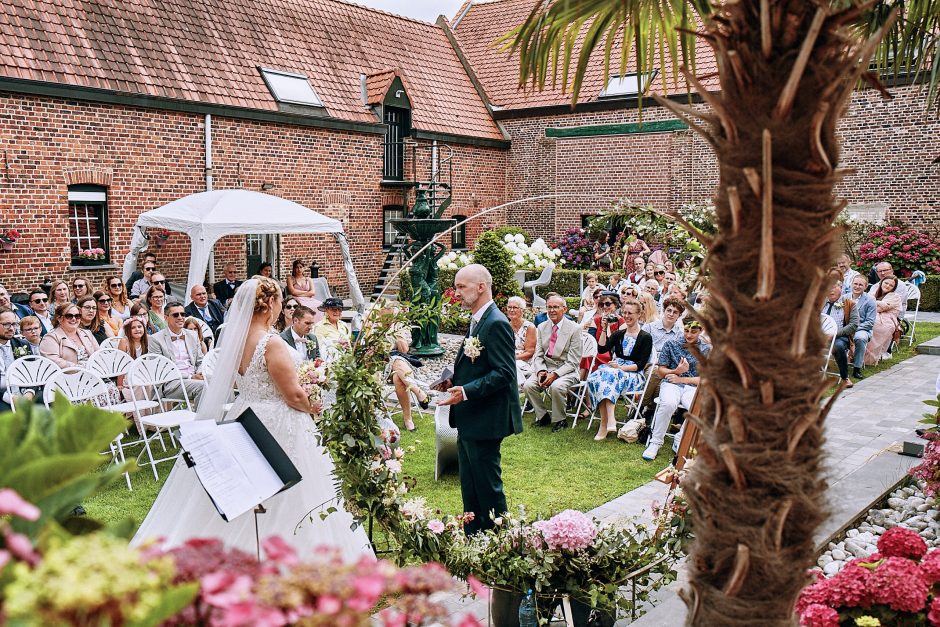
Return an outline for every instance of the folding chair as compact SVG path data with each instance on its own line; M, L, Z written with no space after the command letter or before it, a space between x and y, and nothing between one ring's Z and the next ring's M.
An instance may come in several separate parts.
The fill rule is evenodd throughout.
M169 433L172 445L176 446L175 437L172 430L196 419L196 414L192 409L181 373L174 363L162 356L154 354L147 354L134 361L127 374L127 384L131 391L134 414L138 423L141 427L145 450L153 472L155 480L159 480L156 465L162 462L175 460L177 455L154 460L150 444L153 437L158 437L165 453L166 447L162 437L163 429ZM178 382L183 399L164 396L164 388L167 384ZM150 400L157 402L157 412L142 415L142 400ZM147 427L153 427L155 431L152 437L147 434ZM146 398L147 394L153 395L150 399ZM138 394L145 397L138 400ZM167 410L166 405L175 408Z
M24 389L31 389L37 394L54 375L62 371L56 363L45 357L34 355L30 355L16 359L6 371L7 385L13 395L20 395Z
M653 368L655 363L651 354L651 359L647 363L642 372L644 380L644 384L641 390L635 391L624 390L617 400L624 400L628 403L627 419L623 421L615 420L617 427L623 426L628 421L634 418L638 418L641 410L642 400L649 385ZM587 427L589 432L595 419L600 420L598 415L596 406L591 414Z
M909 323L910 327L909 335L901 339L909 339L909 346L912 345L915 335L915 329L919 311L919 307L921 299L921 291L918 286L911 283L908 289L907 299L908 303L907 310L903 317ZM915 300L913 314L911 311L910 301Z
M584 379L572 386L567 391L568 395L575 396L578 400L577 404L573 413L567 412L565 415L572 418L572 429L576 427L588 391L587 378L594 369L597 361L598 351L598 346L597 342L593 336L585 330L582 330L582 358L591 358L590 365Z
M70 367L56 373L47 382L43 391L43 402L48 409L55 399L56 391L61 392L72 404L91 404L106 410L113 410L113 406L109 401L109 389L102 378L90 371L77 367ZM109 445L109 451L115 464L124 464L126 460L123 448L124 433L120 433ZM124 472L125 477L128 488L132 490L129 472Z
M85 366L86 369L104 380L112 380L116 382L117 378L127 374L134 362L130 355L121 350L113 349L101 349L91 354ZM132 415L136 406L130 402L111 404L110 410ZM150 410L155 408L159 405L154 401L141 400L137 403L136 408L143 410Z
M100 343L99 350L110 349L118 349L120 343L121 337L109 337Z
M387 388L387 384L385 384L386 389L383 394L383 402L385 406L386 415L390 418L395 415L403 414L403 409L400 407L393 383L391 389ZM425 415L414 391L409 389L408 394L413 411L417 411L418 415L423 418ZM412 365L412 370L413 374L412 379L421 387L425 389L429 387L428 383L417 376L417 369ZM384 380L388 380L391 376L390 361L384 375Z

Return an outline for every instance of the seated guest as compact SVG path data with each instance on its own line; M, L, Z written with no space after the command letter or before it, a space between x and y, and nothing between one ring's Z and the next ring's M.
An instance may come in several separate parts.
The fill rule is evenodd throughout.
M93 296L88 295L80 298L76 303L80 309L81 315L81 328L89 330L100 345L103 341L109 337L110 328L106 325L102 323L98 317L98 306Z
M407 355L412 340L410 328L405 323L396 323L388 331L386 339L393 348L384 372L385 380L393 384L400 409L401 408L403 425L410 433L417 429L413 421L410 394L413 394L419 405L423 409L427 409L429 405L429 395L414 378L413 365L419 366L420 362L412 363L413 358ZM386 303L382 310L385 314L395 314L394 309Z
M832 351L837 363L841 380L847 382L847 387L852 387L852 383L848 376L848 353L851 341L858 326L859 312L854 306L854 301L843 297L841 281L837 281L830 290L827 299L823 304L822 312L835 320L837 328L835 334L835 340Z
M31 310L31 314L39 319L43 329L43 335L51 331L54 327L53 317L49 313L49 298L43 290L38 288L31 291L29 295L29 303Z
M652 336L653 347L657 354L661 352L666 342L670 340L681 340L683 336L683 331L680 319L685 311L686 305L684 299L674 298L667 298L663 304L663 313L662 317L643 324L641 328Z
M548 319L547 311L542 311L535 314L533 324L537 327ZM555 292L548 292L545 297L547 303L548 299L554 296L556 297L560 297L564 300L559 293ZM576 321L574 317L566 312L565 315L569 320Z
M273 267L271 263L265 261L260 264L257 274L264 277L269 278L273 278Z
M314 360L321 356L317 337L312 332L314 324L314 312L306 306L299 306L291 309L291 324L281 334L287 345L298 353L302 360Z
M315 323L313 330L324 349L336 346L348 347L351 340L351 330L348 324L341 319L344 308L342 299L332 297L325 300L319 310L325 313L325 318Z
M227 308L235 294L236 290L243 282L236 279L236 265L230 262L225 264L223 272L224 278L213 285L213 292L216 298Z
M895 291L900 301L900 309L898 313L898 319L901 320L906 312L908 303L908 295L910 292L910 284L902 280L895 275L892 264L886 261L884 261L875 265L873 270L877 276L877 280L871 283L869 294L873 296L876 300L879 300L875 294L882 280L890 276L894 278L897 283Z
M103 289L111 299L111 317L118 319L121 324L129 318L131 303L125 286L120 277L116 275L112 275L105 279Z
M863 275L856 272L853 278L849 298L855 300L855 307L859 315L859 322L853 338L854 349L853 358L853 377L859 380L863 379L862 368L864 364L864 358L867 346L872 337L872 331L876 322L877 310L876 303L873 297L867 293L867 278Z
M633 258L633 271L626 275L626 281L633 285L639 285L645 280L646 260L641 256L638 255Z
M113 299L107 292L99 290L94 292L93 297L97 305L97 316L100 321L109 328L107 337L116 337L119 333L123 322L121 318L113 315ZM129 307L127 311L129 315Z
M4 286L0 285L0 309L11 309L19 321L26 316L31 316L32 312L28 306L11 302L10 294Z
M654 268L654 279L657 283L657 291L660 295L666 289L665 280L667 273L665 265L661 264L657 264Z
M79 300L91 295L91 291L89 281L84 277L78 276L73 279L72 288L73 301L77 304Z
M642 454L642 458L647 461L654 461L663 442L672 416L680 406L686 409L691 407L700 380L696 353L707 356L711 348L700 340L701 326L699 322L690 318L684 322L683 340L668 340L658 358L658 370L661 380L658 405L654 414L649 445Z
M600 425L595 440L604 440L609 433L616 430L616 421L614 413L615 404L624 392L638 392L642 390L645 382L643 372L649 360L653 345L651 335L640 328L640 302L633 300L624 302L621 309L625 325L612 334L599 349L606 353L613 352L613 358L601 366L587 378L587 383L592 405L598 408L600 415ZM607 336L604 330L601 337Z
M26 316L19 321L20 333L22 337L14 337L12 342L13 346L14 354L17 358L22 356L33 355L40 355L40 343L42 336L42 326L38 318L34 316Z
M122 336L118 345L118 349L130 355L132 359L136 359L149 352L148 336L145 322L138 317L134 316L128 319L122 326Z
M149 288L146 293L144 299L147 307L150 326L157 331L167 328L167 321L164 313L166 301L165 291L158 286L154 285Z
M203 352L195 332L183 328L185 313L183 305L177 301L166 306L166 327L150 337L148 343L148 353L162 355L175 364L182 374L186 393L194 408L198 405L205 388L205 382L202 374L198 372L203 358ZM177 398L183 396L177 381L167 385L166 393Z
M535 353L536 341L536 333L534 324L525 318L526 301L522 297L514 296L508 299L505 312L514 334L515 342L515 355L517 374L517 382L521 385L531 374L531 361Z
M646 291L639 292L637 300L641 303L641 322L644 324L649 324L657 321L660 317L659 312L661 303L657 302L651 294Z
M287 291L289 295L293 297L302 305L306 306L315 312L322 311L321 307L322 303L316 299L316 291L312 278L306 276L306 267L302 259L295 259L292 265L291 273L287 278ZM316 319L317 323L321 321L321 314L317 313Z
M622 278L619 272L614 272L610 275L606 289L610 291L618 292L621 286Z
M582 329L592 328L594 319L598 314L600 310L599 301L602 295L606 290L598 286L587 300L582 301L582 305L578 313L576 321L580 324Z
M12 341L19 325L15 314L10 308L0 309L0 411L6 412L11 410L14 403L7 381L7 371L16 359L13 352Z
M846 254L842 254L837 260L836 264L838 269L842 273L843 293L848 298L852 292L854 277L859 276L859 272L851 268L851 258ZM859 300L855 297L851 297L857 302Z
M278 332L282 332L291 326L293 312L300 306L298 301L294 297L289 297L284 299L281 313L279 315L274 327Z
M582 306L585 301L593 299L594 292L598 287L598 275L594 272L589 272L585 277L587 283L582 291L581 296Z
M200 319L208 325L214 335L220 325L224 322L225 310L221 302L215 299L210 299L206 288L202 285L197 284L192 287L190 292L191 302L185 307L186 315Z
M873 296L876 301L876 319L872 332L872 337L867 346L864 361L864 365L876 365L881 358L890 359L891 355L888 351L893 340L894 334L899 324L898 318L901 312L902 296L897 293L899 282L895 276L889 275L882 279L875 287Z
M151 324L149 313L145 304L140 302L136 302L131 305L130 313L131 313L130 319L139 319L144 324L147 334L151 335L157 332L159 329L155 327Z
M50 288L49 294L51 301L49 307L50 315L54 315L56 309L67 304L76 302L71 298L71 291L69 285L65 280L54 280Z
M653 298L658 300L658 297L660 293L660 282L654 279L649 279L644 282L642 286L644 291L652 296Z
M610 336L619 330L624 324L624 319L618 311L621 301L615 293L606 291L600 295L598 313L591 322L591 328L587 330L598 343L598 352L596 358L582 357L580 367L580 377L582 381L601 365L607 363L611 357L610 352L603 348Z
M192 331L196 334L203 356L209 351L209 343L203 333L203 326L207 324L198 318L190 316L188 316L184 319L183 328Z
M61 368L72 366L84 366L91 354L98 350L99 345L89 329L81 328L82 309L75 304L69 304L61 307L57 310L53 320L53 330L46 334L40 342L40 354L52 360Z
M144 277L144 273L135 269L125 284L127 294L133 294L133 285L139 280ZM151 252L146 252L142 257L143 268L149 264L156 267L157 258L155 254ZM142 294L149 287L149 283L140 293Z
M133 300L142 296L150 289L151 285L150 279L156 271L156 264L152 261L145 261L143 268L143 273L142 277L134 282L130 290L130 295Z
M622 303L629 299L638 300L640 291L636 285L632 284L627 284L620 288L619 293L619 298L621 303Z
M566 302L560 295L550 296L547 302L548 319L537 327L537 343L532 367L533 373L523 386L523 390L529 402L534 408L536 417L535 426L546 426L551 423L553 432L561 431L566 425L565 413L567 394L570 387L579 382L578 369L582 353L582 343L580 327L565 316ZM542 396L545 391L549 392L551 399L551 419Z

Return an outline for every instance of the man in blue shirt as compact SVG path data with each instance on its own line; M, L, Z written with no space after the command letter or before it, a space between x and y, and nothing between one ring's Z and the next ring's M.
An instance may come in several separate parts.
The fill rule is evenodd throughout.
M683 323L683 340L668 340L664 345L659 357L657 372L663 380L660 386L658 406L654 415L649 445L641 456L647 461L654 461L664 441L671 417L680 406L686 409L690 408L694 399L700 379L698 369L698 357L693 352L693 348L704 357L708 355L711 347L700 339L702 328L698 321L688 318Z
M851 298L855 300L855 308L858 312L859 322L853 337L854 345L853 370L853 377L860 380L864 378L861 371L864 364L864 357L868 342L871 340L873 327L877 314L876 303L873 297L866 292L868 284L867 278L858 272L851 282Z

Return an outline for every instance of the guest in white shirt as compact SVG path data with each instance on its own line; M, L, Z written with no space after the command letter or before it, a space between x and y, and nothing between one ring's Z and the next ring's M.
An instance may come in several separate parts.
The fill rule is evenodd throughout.
M199 370L202 363L203 353L195 332L184 328L185 311L181 303L176 302L165 306L166 328L152 335L149 339L148 353L162 355L174 363L183 375L186 392L193 406L197 406L205 389L205 382ZM167 384L166 391L170 396L181 397L178 383Z
M843 296L849 297L852 292L852 286L854 278L860 274L857 271L851 268L851 258L846 254L842 254L837 261L837 266L843 277Z
M6 372L15 359L11 342L16 333L18 322L15 313L10 309L5 309L0 312L0 411L10 411L13 404L12 396L8 388Z
M583 306L587 300L593 300L594 291L598 288L598 275L594 272L589 272L585 278L587 283L581 294L581 305Z
M29 304L33 313L41 322L43 329L43 334L51 331L54 327L52 317L49 313L49 299L46 293L40 289L34 289L29 296Z

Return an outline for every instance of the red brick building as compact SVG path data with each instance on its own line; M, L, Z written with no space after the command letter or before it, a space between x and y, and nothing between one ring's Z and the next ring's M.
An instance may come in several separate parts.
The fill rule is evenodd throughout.
M648 77L627 76L606 86L599 62L588 73L576 111L559 88L538 92L517 89L518 63L491 43L526 17L535 0L500 0L465 4L452 20L429 24L335 0L189 1L15 0L0 9L0 227L22 232L12 251L0 251L0 278L11 290L24 290L52 277L87 275L95 282L120 270L137 214L209 187L265 190L344 221L364 292L375 282L394 234L386 221L401 214L413 180L451 182L453 198L446 215L469 216L508 200L555 194L557 198L516 204L469 225L455 243L471 243L482 229L508 222L548 238L620 196L665 207L707 200L716 181L715 160L705 144L658 107L644 101L642 127L638 123L636 87ZM843 126L843 165L858 170L838 190L852 203L880 208L918 224L938 223L940 122L925 110L917 87L902 87L888 103L868 91L857 94ZM216 267L232 259L246 271L264 259L279 263L279 276L285 276L293 259L316 260L336 286L344 283L333 238L301 236L227 237L216 246ZM185 278L189 241L173 234L159 252L161 269L176 281ZM107 256L92 267L80 265L79 249L104 248ZM651 91L668 92L667 67L648 80ZM714 70L702 54L696 71L705 78Z

